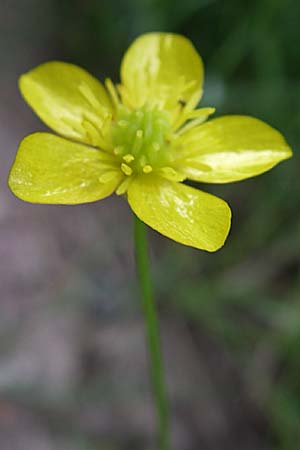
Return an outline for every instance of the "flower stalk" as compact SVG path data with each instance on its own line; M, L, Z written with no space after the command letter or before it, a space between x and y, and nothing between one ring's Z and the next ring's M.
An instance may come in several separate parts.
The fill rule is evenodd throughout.
M161 352L159 329L159 323L154 302L150 271L148 252L147 232L146 225L136 216L134 216L134 234L136 263L141 294L149 354L150 371L152 387L157 417L158 436L157 437L159 450L170 450L170 429L169 410L165 385L163 364Z

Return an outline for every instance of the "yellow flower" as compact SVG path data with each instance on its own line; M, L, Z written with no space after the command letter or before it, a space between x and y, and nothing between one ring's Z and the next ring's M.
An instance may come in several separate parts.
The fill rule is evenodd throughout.
M20 77L20 89L25 99L42 120L58 134L36 133L27 136L21 143L9 177L9 186L16 196L26 201L37 203L76 204L99 200L115 192L119 195L125 195L134 213L144 222L162 234L183 244L213 252L223 245L230 228L231 210L225 201L181 183L186 179L208 183L228 183L261 174L293 154L280 133L261 121L247 116L225 116L204 123L215 108L196 109L202 94L203 70L202 60L189 40L182 36L168 33L148 33L136 39L126 52L121 65L121 83L115 87L109 78L105 82L105 87L82 68L61 62L47 62Z

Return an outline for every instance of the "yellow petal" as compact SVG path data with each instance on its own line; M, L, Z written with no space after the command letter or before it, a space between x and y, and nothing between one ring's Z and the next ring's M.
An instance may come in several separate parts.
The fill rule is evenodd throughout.
M128 192L128 200L131 207L137 216L148 225L162 234L182 244L205 250L212 252L218 250L224 243L230 228L231 211L226 202L214 196L182 184L165 180L156 176L147 175L143 177L139 177L134 180L129 187Z
M130 102L129 106L136 108L148 103L173 112L179 106L183 107L188 103L191 110L197 105L202 94L203 68L202 60L192 44L187 38L179 35L167 33L149 33L137 38L129 48L124 56L121 67L121 75L123 98L126 103Z
M94 145L96 145L95 138L101 129L106 117L111 114L112 106L107 94L100 82L83 69L77 66L66 63L53 61L43 64L35 68L29 72L21 76L19 85L23 96L31 107L48 126L63 136Z
M210 183L226 183L240 180L258 175L270 169L281 161L293 156L291 150L280 133L262 121L248 116L225 116L210 121L186 132L176 141L177 151L180 156L177 163L181 171L186 174L189 179Z
M21 143L14 163L10 173L8 182L10 188L15 195L23 200L34 203L65 204L76 204L96 201L110 195L121 181L122 177L119 171L114 167L110 156L99 150L66 140L60 137L46 133L36 133L26 137Z

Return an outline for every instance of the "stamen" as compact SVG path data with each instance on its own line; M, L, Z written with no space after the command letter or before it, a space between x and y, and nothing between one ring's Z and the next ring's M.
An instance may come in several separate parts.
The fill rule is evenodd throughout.
M101 112L101 115L104 115L107 111L101 104L94 93L93 92L90 88L85 82L81 82L78 88L81 93L90 104L99 112Z
M124 120L120 120L119 122L118 120L118 125L123 128L127 128L129 124L128 121Z
M145 165L146 167L147 162L146 157L145 155L141 155L141 157L139 159L140 166L143 168Z
M80 128L80 124L78 127L74 126L74 121L71 119L67 117L63 117L65 118L61 118L60 120L71 129L73 133L72 138L76 139L80 139L82 135L82 131Z
M141 147L143 140L143 130L140 129L136 131L136 133L135 138L132 150L133 153L138 153Z
M127 155L123 156L123 158L126 163L130 163L131 162L135 159L133 155L131 154L125 154Z
M172 128L173 130L177 130L180 126L182 126L187 119L188 114L192 112L202 96L203 91L202 90L199 94L199 91L195 91L192 95L189 100L181 110L182 111L179 111L177 119L174 118L174 120ZM187 85L189 88L193 86L195 82L191 81L189 86ZM186 90L186 86L185 89L183 90Z
M100 131L94 124L87 120L83 120L82 122L82 126L84 130L86 135L89 139L91 144L94 146L99 147L104 150L108 151L112 151L109 145L102 137L100 133Z
M117 158L123 172L128 176L132 174L141 173L146 174L172 164L172 158L170 154L170 145L171 125L169 121L169 114L159 110L152 105L150 106L145 105L139 109L131 111L126 105L118 105L116 122L113 120L109 135L114 149L113 151Z
M147 174L152 172L153 170L153 169L151 165L145 165L142 170L143 170L144 173Z
M108 134L109 128L111 124L112 119L112 115L113 114L109 113L104 117L102 128L102 133L104 136Z
M192 111L186 115L185 121L186 120L191 119L193 120L190 120L178 130L173 134L173 138L176 138L187 132L189 130L205 122L209 116L215 112L215 108L211 108L207 107Z
M118 83L117 88L121 96L123 104L131 108L134 108L135 106L131 99L131 98L124 86Z
M210 107L206 107L204 108L200 108L195 110L187 111L183 114L182 119L181 121L174 125L173 129L176 130L180 130L175 133L177 136L181 134L189 129L201 124L205 122L209 116L215 112L215 108ZM186 125L183 123L191 119L195 119L186 124ZM184 125L181 129L178 129L183 125Z
M194 93L190 98L186 105L185 109L186 111L190 111L194 110L195 106L198 104L200 99L201 99L203 93L202 89L200 93L198 91L194 92Z
M113 151L116 156L121 155L124 151L125 150L123 146L116 146Z
M121 164L121 169L126 176L128 176L132 175L133 171L131 167L124 163Z
M156 152L160 150L161 147L159 143L158 142L154 142L152 145L152 146L154 150L155 152L156 150Z
M130 184L132 180L131 177L126 177L121 183L117 189L116 192L117 195L121 195L125 194L128 189Z
M203 123L207 118L207 116L202 116L204 117L199 117L188 122L186 125L179 129L180 130L176 132L176 135L179 136L183 134L189 130Z
M187 115L187 119L192 119L196 118L200 116L202 117L205 116L207 117L212 114L216 111L216 108L210 107L206 107L197 109L190 111Z
M104 150L110 152L112 151L112 145L109 136L104 136L103 131L103 127L110 114L106 112L104 113L103 118L95 116L94 114L82 113L82 120L81 124L85 132L89 134L89 138L91 133L93 135L96 143L91 145L94 145L100 147Z
M135 113L136 117L140 119L141 119L145 116L144 115L143 111L139 110L138 109Z
M120 103L120 99L116 88L111 79L107 78L105 80L105 85L110 95L112 101L115 107L117 108Z
M97 146L99 143L99 135L98 131L91 123L87 121L84 121L83 120L82 125L86 132L86 134L90 142L93 146Z
M183 88L182 92L185 92L196 85L197 81L196 83L196 80L190 80L187 84L185 81L184 85L185 84Z
M176 106L174 111L172 115L172 121L173 125L172 129L176 130L178 128L177 124L182 123L182 118L184 115L184 106L180 101Z

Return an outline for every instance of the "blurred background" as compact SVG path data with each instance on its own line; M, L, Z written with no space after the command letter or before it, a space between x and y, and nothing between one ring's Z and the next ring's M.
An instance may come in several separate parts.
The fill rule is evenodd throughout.
M0 279L0 450L155 450L153 410L148 375L144 331L136 282L132 244L132 216L123 198L113 197L95 204L70 207L31 205L15 199L6 187L6 178L20 139L30 132L45 129L20 97L17 86L18 75L44 61L58 59L81 65L103 80L106 75L117 81L121 57L132 40L142 32L160 30L182 33L191 39L202 56L206 67L204 105L217 107L217 115L232 113L253 115L268 122L283 133L294 150L295 157L262 176L235 184L202 187L229 201L233 211L232 230L225 247L214 255L181 246L150 231L153 267L172 414L173 450L295 450L300 448L300 217L299 148L300 128L299 29L300 3L295 0L228 0L1 0L0 33L1 66L0 75Z

